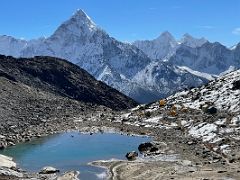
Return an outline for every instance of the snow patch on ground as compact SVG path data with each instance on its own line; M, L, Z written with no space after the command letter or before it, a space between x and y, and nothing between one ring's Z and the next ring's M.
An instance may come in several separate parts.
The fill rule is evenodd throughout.
M189 134L196 138L202 138L203 140L203 142L209 141L215 137L216 135L216 133L218 129L217 125L213 124L202 123L198 124L200 125L194 126L189 130Z
M188 72L197 76L200 77L207 79L210 81L215 79L217 76L218 75L213 75L206 73L201 72L193 70L191 68L184 66L177 66L182 70L188 71Z

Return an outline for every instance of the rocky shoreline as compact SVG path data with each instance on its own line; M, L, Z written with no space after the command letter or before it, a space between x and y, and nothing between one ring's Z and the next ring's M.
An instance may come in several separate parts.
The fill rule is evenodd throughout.
M187 177L205 178L212 177L215 179L226 176L235 179L240 175L237 162L231 163L225 158L223 158L206 148L202 143L189 136L185 136L183 131L179 127L167 128L161 128L153 126L149 123L144 126L139 126L135 124L129 124L130 121L126 122L124 117L126 113L122 112L122 113L111 111L105 111L105 114L98 115L98 113L86 119L87 116L70 118L68 121L52 121L49 123L45 122L36 126L30 127L24 130L28 141L34 138L38 138L52 134L70 131L76 131L88 133L107 132L113 132L122 133L130 135L145 135L152 136L154 140L162 144L157 150L149 154L143 154L143 158L139 157L134 161L125 161L121 160L92 162L92 165L104 167L108 169L109 174L108 178L113 179L128 179L134 177L136 173L139 179L151 179L156 178L169 179L187 179ZM29 174L20 170L23 177L10 176L10 178L17 179L29 179L34 178L39 179L43 176L48 179L57 179L56 175L54 176L34 174ZM22 135L5 134L1 135L8 145L14 145L14 144L22 141L22 139L16 139ZM179 158L171 161L167 159L173 155L178 155ZM9 177L9 175L5 176L1 170L1 179ZM192 114L196 114L200 112L193 110Z

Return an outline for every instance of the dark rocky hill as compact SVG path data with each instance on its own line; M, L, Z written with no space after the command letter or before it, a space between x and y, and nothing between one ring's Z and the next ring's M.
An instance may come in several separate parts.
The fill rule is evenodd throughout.
M11 82L16 84L16 87L20 83L36 89L39 90L52 93L58 96L66 97L77 101L90 103L94 104L101 105L111 108L115 110L120 110L130 108L136 105L136 102L114 89L97 80L89 74L84 70L73 64L67 61L61 59L49 57L37 57L28 59L24 58L16 59L12 57L0 56L0 79L1 81L4 78ZM17 90L15 93L18 94ZM2 84L1 86L0 87L3 88ZM0 81L0 85L2 82Z

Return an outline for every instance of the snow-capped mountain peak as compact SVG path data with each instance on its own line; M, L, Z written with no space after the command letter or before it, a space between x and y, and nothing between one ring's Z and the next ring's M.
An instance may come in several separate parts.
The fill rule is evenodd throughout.
M164 32L156 39L155 40L156 43L163 44L169 44L172 48L173 46L173 48L177 46L177 42L176 40L170 32L166 31Z
M136 41L132 44L134 45L140 49L151 58L154 59L162 59L167 57L174 53L176 48L178 44L174 37L167 31L165 31L157 38L153 40Z
M165 31L157 38L153 40L137 41L136 40L133 44L140 49L151 58L153 59L157 59L164 60L168 59L174 54L179 47L183 46L187 46L193 48L199 47L208 42L205 38L195 38L193 37L189 34L184 34L184 35L181 40L177 41L168 31Z
M172 34L170 32L166 31L162 33L156 40L159 40L164 41L162 40L169 41L176 41Z
M200 39L192 37L190 34L187 33L183 35L183 38L178 42L181 44L183 44L190 47L194 48L202 46L203 44L207 42L208 41L204 38L198 38Z
M75 14L74 14L70 20L77 20L75 21L84 25L86 25L91 28L96 28L96 25L91 19L83 10L79 9L78 9Z
M85 36L90 34L98 29L96 25L86 13L82 10L77 10L70 19L66 21L57 29L53 35L57 35L65 33L77 36L81 36L83 35Z

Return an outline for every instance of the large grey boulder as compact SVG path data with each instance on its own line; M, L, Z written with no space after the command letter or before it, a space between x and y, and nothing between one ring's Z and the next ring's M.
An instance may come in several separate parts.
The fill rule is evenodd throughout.
M60 172L61 171L55 168L50 166L45 166L47 167L43 167L41 171L40 170L39 174L52 174Z

